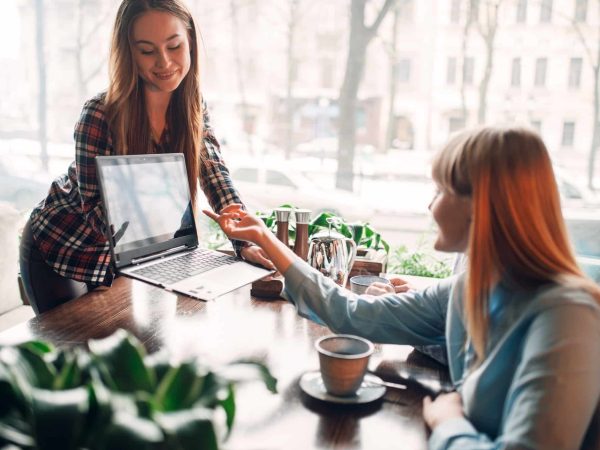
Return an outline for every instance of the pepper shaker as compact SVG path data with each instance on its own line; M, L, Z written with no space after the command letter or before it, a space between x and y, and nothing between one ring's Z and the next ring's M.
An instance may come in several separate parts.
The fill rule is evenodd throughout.
M276 234L277 238L287 246L288 246L289 217L291 212L290 208L278 208L274 210L276 218L277 223Z
M296 225L296 237L294 245L294 253L305 261L307 260L308 254L308 225L310 221L311 211L307 209L295 209Z

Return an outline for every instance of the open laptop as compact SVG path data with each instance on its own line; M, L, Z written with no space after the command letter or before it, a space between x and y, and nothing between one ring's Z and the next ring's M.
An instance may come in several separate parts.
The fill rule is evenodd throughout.
M211 300L261 278L273 272L219 252L198 248L197 230L191 206L191 199L183 154L155 154L151 155L101 156L95 157L101 194L104 206L106 224L111 236L109 240L114 265L118 273L202 300Z

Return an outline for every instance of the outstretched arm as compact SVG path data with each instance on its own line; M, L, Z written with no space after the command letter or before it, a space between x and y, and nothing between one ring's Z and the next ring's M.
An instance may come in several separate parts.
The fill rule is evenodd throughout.
M275 237L271 231L266 227L261 219L243 210L241 204L231 204L226 207L218 214L208 210L203 211L206 215L216 221L230 239L252 242L262 248L277 270L283 275L293 262L299 258L285 245Z

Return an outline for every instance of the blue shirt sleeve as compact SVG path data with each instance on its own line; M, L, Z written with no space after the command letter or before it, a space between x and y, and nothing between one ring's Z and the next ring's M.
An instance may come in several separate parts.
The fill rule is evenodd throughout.
M445 340L445 327L448 301L453 283L453 279L446 279L420 292L414 291L406 293L381 296L357 295L341 287L331 280L300 261L295 261L285 273L285 287L283 296L295 305L299 314L304 317L325 324L334 332L356 334L379 343L408 344L443 344Z
M587 301L574 301L572 292L570 302L565 298L556 298L555 306L543 310L535 315L524 338L521 361L515 373L504 405L502 424L499 435L494 439L476 430L467 418L457 418L441 423L432 433L429 444L431 450L454 449L468 450L523 449L546 449L561 450L580 448L591 417L599 406L600 387L600 307L586 294L580 293L580 297L587 297ZM498 408L502 405L490 404L488 408Z

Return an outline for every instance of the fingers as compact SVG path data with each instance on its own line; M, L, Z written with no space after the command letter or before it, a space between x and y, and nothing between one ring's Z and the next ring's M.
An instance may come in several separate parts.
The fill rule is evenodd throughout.
M395 286L393 287L395 293L402 293L407 292L413 288L408 284L403 284L405 285Z
M393 286L399 286L408 284L408 282L407 281L403 279L398 277L394 277L389 279Z
M220 212L221 214L225 213L236 212L245 212L242 208L241 204L234 203L232 204L225 206L227 207L222 208Z
M202 210L203 213L207 216L216 221L218 220L219 216L219 215L213 212L214 211L206 210Z
M365 294L374 295L382 295L388 293L393 293L394 291L392 287L386 284L378 282L375 282L368 286L368 287L365 292Z

